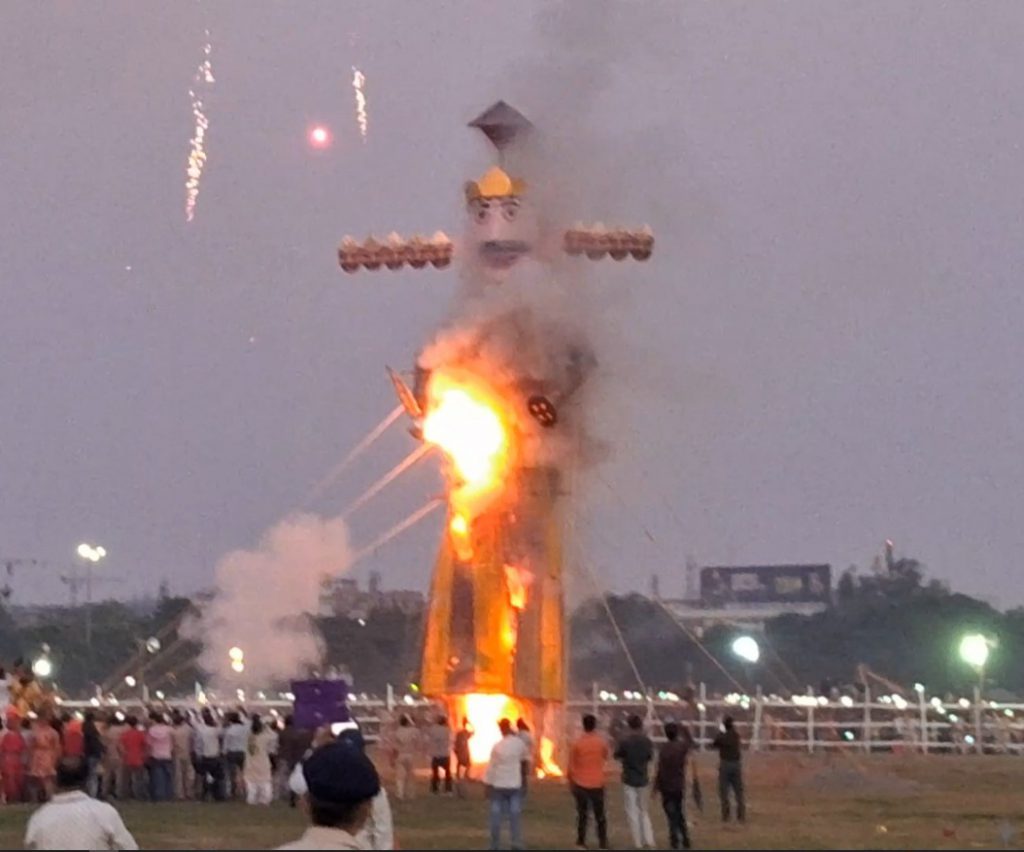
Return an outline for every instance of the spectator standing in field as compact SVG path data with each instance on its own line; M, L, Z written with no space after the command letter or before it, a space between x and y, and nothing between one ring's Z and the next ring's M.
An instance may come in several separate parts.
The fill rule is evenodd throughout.
M315 749L299 766L301 781L297 785L306 803L311 825L298 840L278 848L284 850L358 850L368 848L358 837L371 817L373 802L381 790L379 777L373 764L362 751L342 742L332 742Z
M102 764L104 750L102 736L93 710L85 712L82 728L84 757L87 771L86 791L91 798L102 798L102 792L100 788L100 776L99 772Z
M244 777L247 803L251 805L270 805L273 798L273 777L271 761L271 752L276 746L277 737L273 730L266 726L259 715L253 714L244 770Z
M639 715L631 715L627 721L628 733L619 741L614 757L621 762L625 810L634 846L638 849L654 847L653 829L649 813L649 767L654 755L653 743L643 730L643 723Z
M161 714L154 712L150 714L150 725L147 731L147 751L149 762L150 797L153 802L169 801L172 797L173 758L174 738L173 729L167 724Z
M719 752L720 759L718 784L722 821L727 822L730 817L730 808L729 791L732 790L736 801L736 815L739 822L745 822L745 801L743 784L741 759L742 755L741 738L736 730L733 718L727 715L722 722L722 729L713 740L712 747Z
M663 809L667 818L670 845L672 849L687 849L691 848L684 807L686 782L685 777L686 762L691 745L689 734L685 731L685 736L680 737L680 728L675 722L669 722L663 726L667 742L659 749L657 771L654 786L661 796Z
M455 735L454 742L454 753L456 761L455 777L457 790L460 797L464 794L461 782L470 780L471 770L471 755L469 743L474 734L467 718L463 718L462 726Z
M534 768L534 763L535 743L533 735L524 719L520 718L516 722L517 732L517 736L523 741L526 756L522 766L523 783L522 788L522 795L525 800L528 790L529 780Z
M136 717L130 714L126 719L125 730L120 739L119 744L123 769L125 778L124 791L125 798L133 798L139 800L145 799L147 794L146 760L147 754L147 740L146 733L142 730Z
M72 758L84 758L84 745L83 722L66 712L61 715L62 731L62 756Z
M215 801L222 801L225 795L223 779L223 764L221 758L221 733L209 708L204 708L202 712L202 723L197 727L198 743L199 771L202 775L202 795L204 800L211 796Z
M571 744L568 769L568 779L575 802L577 815L577 848L586 848L589 811L593 811L600 849L608 849L607 822L605 808L605 767L611 752L607 740L596 731L597 720L593 714L587 714L582 717L583 733Z
M440 776L443 771L445 778L445 793L452 794L451 756L452 744L452 732L444 715L439 715L427 731L426 738L431 761L431 792L436 795L440 792Z
M502 719L499 724L502 737L492 749L484 780L490 800L490 849L495 850L500 848L501 828L504 821L509 823L511 849L523 849L521 824L523 771L521 766L526 758L526 748L521 738L514 733L510 719Z
M400 800L414 798L414 787L413 772L416 756L420 748L420 736L418 731L412 724L408 716L404 715L400 718L399 727L394 736L395 756L395 769L396 797Z
M25 837L25 848L43 850L137 850L138 846L116 810L111 805L91 799L83 790L88 774L85 760L78 758L62 758L57 769L56 781L57 791L51 801L37 810L29 820Z
M370 816L355 836L360 849L375 850L391 850L396 848L392 814L385 787L381 785L378 794L372 798ZM361 731L356 723L347 723L344 729L335 736L330 728L323 728L318 731L314 739L314 749L332 742L357 750L365 755L365 743ZM289 780L289 786L296 795L304 796L308 791L301 762ZM312 750L303 759L308 759Z
M124 798L124 774L120 746L120 739L125 730L122 719L115 713L111 713L108 718L106 727L101 735L103 743L103 777L102 786L105 794L99 798Z
M195 791L195 774L193 762L193 730L182 713L176 709L172 715L172 748L174 797L178 800L185 800L192 799Z
M243 722L239 713L235 711L228 715L225 727L223 745L229 798L241 798L244 794L244 767L249 740L250 730L249 726Z
M21 732L20 720L16 713L8 713L6 718L7 726L0 741L0 775L2 775L4 798L8 804L14 804L22 801L24 796L25 765L27 746Z
M288 795L291 807L295 807L297 800L296 794L289 787L289 780L295 768L311 745L313 732L295 727L293 715L288 714L284 720L284 727L279 736L278 753L278 780L280 796Z
M56 777L56 768L61 756L61 748L60 737L56 730L44 718L37 718L32 724L32 734L28 757L28 771L30 791L30 801L47 802L54 793Z

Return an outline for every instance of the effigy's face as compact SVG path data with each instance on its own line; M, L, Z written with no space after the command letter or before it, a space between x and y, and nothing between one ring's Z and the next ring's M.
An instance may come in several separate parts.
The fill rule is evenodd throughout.
M470 220L467 232L467 241L471 255L488 277L498 281L503 280L514 267L533 250L537 237L537 223L534 213L521 197L507 195L496 197L481 197L470 200L467 205Z

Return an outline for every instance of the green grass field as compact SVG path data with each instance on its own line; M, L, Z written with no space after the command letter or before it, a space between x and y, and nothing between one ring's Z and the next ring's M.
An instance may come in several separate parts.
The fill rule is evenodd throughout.
M706 754L697 764L706 800L703 815L688 805L695 849L1005 849L1000 833L1024 816L1021 804L1024 785L1024 759L1008 757L831 756L750 755L747 768L749 814L746 826L722 826L715 817L717 806L712 758ZM304 829L301 814L280 804L265 809L231 804L127 804L121 809L126 822L143 848L182 849L270 848L297 836ZM421 777L418 799L394 804L397 840L402 849L479 849L487 846L485 801L478 786L467 800L429 797ZM558 781L536 783L527 802L524 822L527 845L533 848L571 848L574 842L574 813L568 790ZM30 807L0 807L0 848L20 848ZM613 848L629 848L618 786L609 787L609 817ZM664 845L666 836L660 808L654 808L656 838ZM1008 847L1019 848L1024 837L1014 836Z

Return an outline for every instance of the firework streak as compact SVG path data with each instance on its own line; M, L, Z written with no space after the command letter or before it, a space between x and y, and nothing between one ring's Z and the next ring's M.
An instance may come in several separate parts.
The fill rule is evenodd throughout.
M212 50L209 30L206 29L203 58L198 66L189 91L193 115L195 122L186 171L186 197L185 214L187 223L194 219L201 180L206 163L205 136L209 126L209 122L204 110L203 96L211 90L215 81L212 70L211 54Z

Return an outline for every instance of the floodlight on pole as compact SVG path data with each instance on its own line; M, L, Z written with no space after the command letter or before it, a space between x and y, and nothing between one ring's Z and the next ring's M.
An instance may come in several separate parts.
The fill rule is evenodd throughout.
M962 660L979 671L983 670L988 660L993 642L983 634L967 634L961 640L959 646L959 653Z
M733 642L731 648L733 653L738 657L746 662L753 664L758 662L760 658L760 648L758 643L753 637L747 636L739 636Z
M43 679L49 678L53 672L53 664L49 658L45 656L41 656L35 660L32 665L32 670L36 677Z
M86 564L86 644L91 650L92 644L92 567L108 554L103 546L96 546L83 542L77 546L77 554Z

